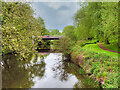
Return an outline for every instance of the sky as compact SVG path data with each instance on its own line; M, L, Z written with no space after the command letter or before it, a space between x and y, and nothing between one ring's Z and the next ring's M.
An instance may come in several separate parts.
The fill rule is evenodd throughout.
M36 17L40 16L41 17L44 19L45 25L48 30L51 29L58 29L61 33L62 31L63 30L65 26L69 25L73 25L73 17L74 15L80 7L79 3L77 2L33 2L32 4L32 8L33 8L36 14L37 15L33 15Z

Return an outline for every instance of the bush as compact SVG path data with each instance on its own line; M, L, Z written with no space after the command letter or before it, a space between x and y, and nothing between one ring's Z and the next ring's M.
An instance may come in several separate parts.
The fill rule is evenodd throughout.
M61 37L63 38L56 42L53 42L53 49L58 49L58 51L63 52L65 54L70 54L71 53L71 49L74 44L75 43L71 41L70 38L66 37Z

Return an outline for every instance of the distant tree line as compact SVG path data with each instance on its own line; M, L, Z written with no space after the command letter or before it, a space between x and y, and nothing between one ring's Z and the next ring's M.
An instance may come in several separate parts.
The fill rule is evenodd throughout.
M51 35L56 36L60 36L61 34L61 32L57 29L51 29L47 30L48 31L44 34L48 35L50 35L53 36Z

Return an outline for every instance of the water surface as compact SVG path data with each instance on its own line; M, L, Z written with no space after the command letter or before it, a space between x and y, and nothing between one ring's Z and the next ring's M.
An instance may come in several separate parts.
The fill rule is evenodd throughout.
M64 57L62 53L38 53L38 56L34 55L31 60L25 61L17 61L15 57L14 56L10 56L3 58L7 60L9 67L9 69L4 63L2 74L2 87L5 88L85 88L92 87L84 83L84 81L85 77L83 75L79 75L77 69L76 70L72 69L71 63L68 59Z

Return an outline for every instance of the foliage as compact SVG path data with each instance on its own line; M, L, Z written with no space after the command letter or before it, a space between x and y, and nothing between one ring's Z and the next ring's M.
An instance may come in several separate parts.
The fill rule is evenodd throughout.
M100 48L99 48L97 44L90 44L83 47L79 47L81 46L77 45L72 48L73 52L77 52L76 56L77 55L79 54L79 53L84 55L84 64L83 68L85 71L88 70L90 71L91 77L97 78L95 79L98 80L103 80L102 83L103 83L102 86L104 88L117 88L118 86L118 69L119 71L118 66L118 54L116 53L103 50Z
M74 41L77 41L77 44L73 47L71 49L75 55L77 57L82 54L85 59L84 62L84 70L90 71L91 77L95 77L97 81L103 80L102 85L105 88L117 88L118 86L118 55L120 54L101 49L98 45L97 42L101 42L105 43L106 47L113 50L117 50L119 49L118 40L118 34L119 36L118 27L118 3L116 2L87 2L79 4L81 7L80 8L75 14L73 18L75 26L65 26L62 34L67 37ZM109 46L106 45L110 44L109 45ZM90 44L91 43L93 44Z
M62 33L63 35L69 38L74 41L76 41L76 37L74 33L74 31L75 27L71 25L64 27L64 29Z
M101 31L105 32L104 33L104 37L108 38L109 42L110 40L110 43L114 44L112 43L118 43L118 3L117 2L113 3L109 2L110 3L104 2L103 2L101 6L102 7L101 10L101 20L102 18L101 26L102 24Z
M57 41L53 42L53 49L57 49L65 54L70 54L71 53L71 49L74 43L75 42L71 42L70 38L66 37L62 37L62 39L60 39L60 40L56 42Z
M106 43L114 44L115 42L118 46L118 34L119 36L118 31L118 4L117 2L111 3L113 2L87 2L89 3L85 3L81 4L81 8L77 11L74 17L75 26L76 24L77 28L75 30L75 34L77 38L77 40L86 40L90 38L94 38L99 40L100 41L104 41Z
M84 69L79 69L79 74L84 74L85 73Z
M40 36L45 30L44 23L42 19L40 17L37 19L33 17L33 12L32 8L31 8L29 3L15 2L11 2L5 3L7 2L2 2L2 35L3 33L2 42L2 49L3 55L9 53L11 53L19 56L18 60L19 59L27 59L30 54L32 54L32 50L33 46L35 49L36 45L37 44L33 44L32 42L33 38L32 40L33 35L36 36Z
M49 35L60 35L61 34L58 29L49 29Z

